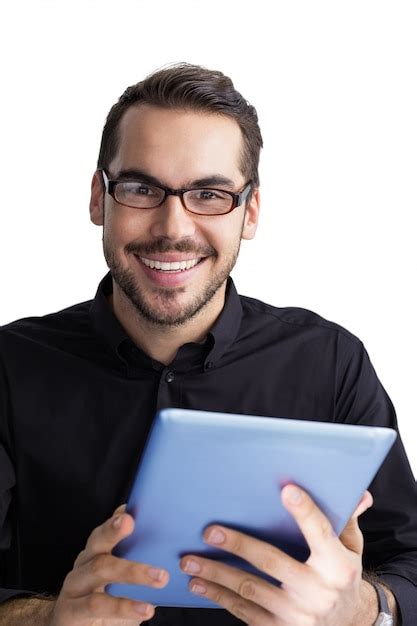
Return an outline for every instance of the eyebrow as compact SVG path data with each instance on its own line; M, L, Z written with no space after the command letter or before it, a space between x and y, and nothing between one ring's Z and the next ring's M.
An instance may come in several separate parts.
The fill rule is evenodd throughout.
M209 176L186 182L183 188L201 188L219 185L227 188L233 190L235 189L236 185L231 179L219 174L214 174ZM164 184L163 182L141 170L137 169L126 169L119 172L115 179L120 180L139 180L157 186L163 185L169 188L169 186Z

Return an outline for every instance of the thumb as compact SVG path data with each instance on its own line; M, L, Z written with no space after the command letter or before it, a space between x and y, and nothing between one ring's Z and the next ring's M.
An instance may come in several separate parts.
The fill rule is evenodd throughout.
M362 554L363 548L363 536L360 530L358 522L358 517L374 504L372 496L369 491L365 491L354 512L340 535L340 540L346 548L358 554Z
M113 516L117 514L120 514L125 512L126 508L126 504L123 504L116 508L113 514Z

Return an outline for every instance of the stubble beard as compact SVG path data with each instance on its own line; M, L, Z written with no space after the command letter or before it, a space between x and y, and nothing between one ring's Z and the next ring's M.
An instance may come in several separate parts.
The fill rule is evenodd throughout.
M152 303L144 290L140 285L137 275L133 270L124 268L117 259L113 249L103 238L103 249L105 258L113 279L140 317L156 327L177 327L182 326L191 320L211 302L216 294L228 278L236 262L240 248L240 237L231 254L225 260L223 265L199 290L186 305L176 302L178 294L186 292L186 288L182 287L172 289L162 288L153 288ZM212 258L216 258L217 254L213 251L205 263L210 263ZM176 245L175 249L181 251L191 251L182 248ZM167 249L157 250L154 246L152 251L167 252Z

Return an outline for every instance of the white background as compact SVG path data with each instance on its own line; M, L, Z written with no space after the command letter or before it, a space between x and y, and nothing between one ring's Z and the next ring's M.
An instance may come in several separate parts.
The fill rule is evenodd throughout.
M349 329L363 340L382 383L396 406L400 428L415 473L417 469L416 404L416 265L417 66L417 6L415 2L351 0L347 1L188 1L14 0L0 8L1 107L0 126L1 150L0 261L2 270L0 324L25 316L45 314L94 297L97 285L107 270L102 254L101 229L88 222L89 185L96 162L101 132L107 112L125 88L166 63L189 61L230 74L237 88L257 108L265 145L261 159L262 217L256 240L243 243L239 263L233 275L240 292L280 306L298 306L309 308Z

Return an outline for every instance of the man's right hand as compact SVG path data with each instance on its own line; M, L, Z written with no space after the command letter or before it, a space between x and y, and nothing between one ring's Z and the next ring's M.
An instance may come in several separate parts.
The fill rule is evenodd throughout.
M89 537L85 548L76 559L73 569L66 577L60 593L55 603L50 626L136 626L149 619L154 615L155 607L144 602L133 601L128 599L113 597L105 593L105 586L111 582L138 584L159 588L165 587L169 579L168 572L144 564L130 561L113 556L111 552L115 545L134 530L134 519L124 511L126 505L122 505L115 512L112 518L94 530ZM152 571L156 574L161 571L161 580L152 579Z

